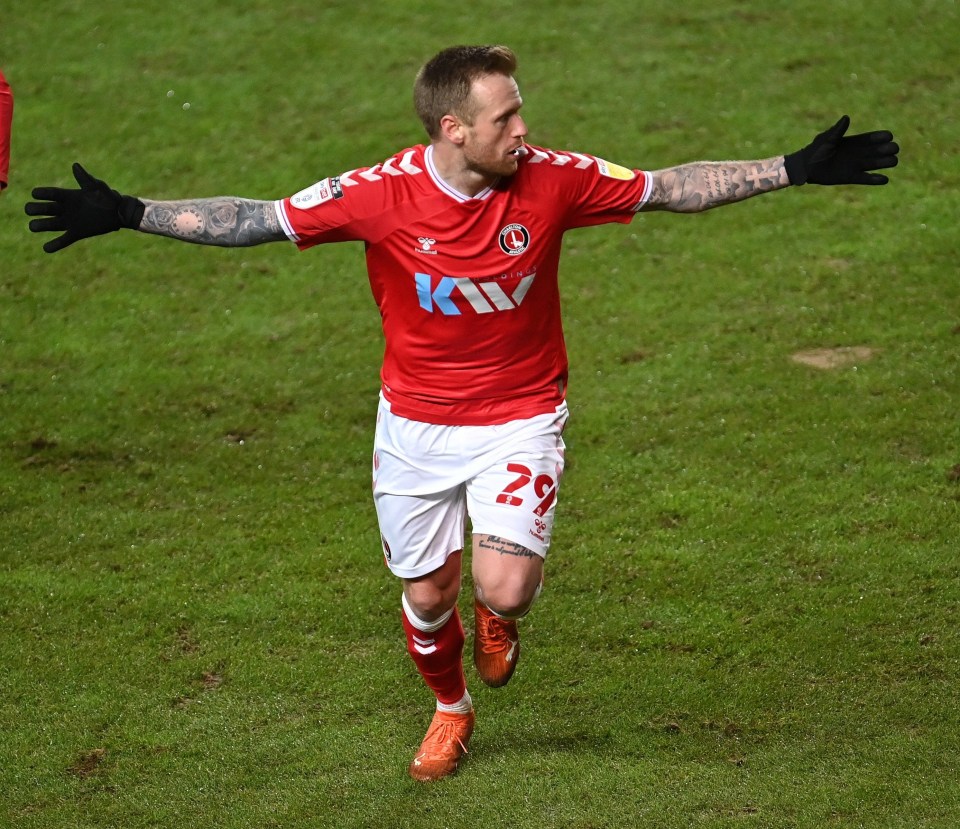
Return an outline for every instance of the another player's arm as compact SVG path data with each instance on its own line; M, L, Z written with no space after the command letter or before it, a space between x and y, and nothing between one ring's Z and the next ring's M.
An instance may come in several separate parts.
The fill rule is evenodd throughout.
M696 213L747 199L760 194L788 187L790 183L784 164L784 156L762 160L707 162L694 162L652 172L652 186L650 195L642 210L659 210L682 213Z
M143 217L137 229L142 232L165 236L197 244L227 247L243 247L284 240L287 238L277 218L274 202L230 197L216 197L192 200L158 201L142 199L145 206Z

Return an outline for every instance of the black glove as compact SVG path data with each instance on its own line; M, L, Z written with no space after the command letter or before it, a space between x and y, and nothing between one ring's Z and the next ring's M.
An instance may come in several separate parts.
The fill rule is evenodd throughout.
M28 227L32 232L65 231L62 235L45 243L42 248L48 253L54 253L81 239L116 231L123 227L135 229L139 227L145 208L144 203L135 197L122 195L102 181L91 176L78 162L73 167L73 173L81 189L77 190L52 187L37 187L32 192L32 197L46 201L26 203L25 208L26 215L48 217L31 220Z
M877 131L844 137L850 122L849 116L844 115L834 126L820 134L806 147L785 157L785 167L791 184L801 185L807 182L824 185L847 184L882 185L888 182L888 176L865 171L897 166L899 147L889 131Z

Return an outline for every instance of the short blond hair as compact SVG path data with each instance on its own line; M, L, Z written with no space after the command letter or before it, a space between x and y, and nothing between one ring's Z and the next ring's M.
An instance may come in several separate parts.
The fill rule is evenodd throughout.
M517 58L512 50L503 45L487 45L483 46L455 46L442 50L423 66L418 73L414 85L414 105L417 113L431 139L437 138L440 131L440 121L446 114L453 114L472 124L475 113L471 105L470 95L474 81L488 75L499 74L512 77L517 70Z

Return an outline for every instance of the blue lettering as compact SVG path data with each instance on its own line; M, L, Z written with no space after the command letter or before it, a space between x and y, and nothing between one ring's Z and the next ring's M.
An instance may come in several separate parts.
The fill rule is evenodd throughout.
M436 289L431 292L431 275L423 273L416 273L415 277L418 296L420 306L427 311L433 313L434 303L444 315L460 315L460 311L450 297L456 283L454 279L446 276L441 278Z

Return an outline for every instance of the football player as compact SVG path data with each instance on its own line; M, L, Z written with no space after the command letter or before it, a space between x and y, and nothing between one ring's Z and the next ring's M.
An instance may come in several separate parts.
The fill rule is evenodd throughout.
M657 170L621 166L587 153L553 149L529 144L514 52L503 46L462 46L443 50L421 68L414 85L414 103L429 141L402 149L381 162L326 177L276 201L231 197L158 201L122 195L75 164L78 189L40 187L27 207L32 231L61 233L43 246L52 253L84 238L125 228L199 244L231 247L288 241L302 250L338 241L364 241L368 279L382 318L385 343L373 454L374 499L386 564L401 581L401 621L408 652L436 701L433 719L408 771L416 780L438 780L455 772L470 742L475 716L463 665L465 636L457 605L464 565L464 541L469 521L474 614L473 660L480 680L496 688L510 681L521 653L518 624L540 594L564 464L567 369L557 272L566 231L609 222L628 223L638 211L700 212L796 185L885 184L888 177L874 171L896 166L899 148L888 131L849 135L846 115L799 151L758 160L694 162Z

